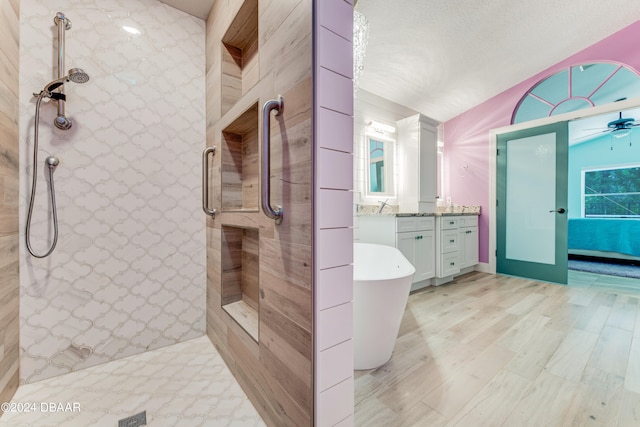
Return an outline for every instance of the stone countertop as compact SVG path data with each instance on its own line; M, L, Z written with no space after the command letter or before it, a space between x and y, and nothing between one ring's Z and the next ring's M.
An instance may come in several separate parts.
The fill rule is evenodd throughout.
M478 211L475 211L471 212L439 212L433 215L438 216L479 216L481 213Z
M356 216L381 216L404 217L429 217L452 216L479 216L481 212L446 212L424 213L397 212L396 212L385 212L381 213L360 213Z
M447 216L471 216L475 215L477 216L481 214L480 206L455 206L438 208L437 212L431 213L407 212L399 212L396 206L392 206L391 209L386 209L381 213L377 213L378 207L372 206L367 206L362 209L358 209L357 216L382 216L405 217L413 217L422 216L426 217Z

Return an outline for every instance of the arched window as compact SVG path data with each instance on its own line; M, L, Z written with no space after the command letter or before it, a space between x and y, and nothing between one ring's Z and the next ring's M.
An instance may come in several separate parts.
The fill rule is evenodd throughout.
M567 67L540 81L527 91L517 104L511 119L512 124L518 123L609 103L622 99L640 97L640 73L631 67L623 64L612 62L597 62L571 66Z

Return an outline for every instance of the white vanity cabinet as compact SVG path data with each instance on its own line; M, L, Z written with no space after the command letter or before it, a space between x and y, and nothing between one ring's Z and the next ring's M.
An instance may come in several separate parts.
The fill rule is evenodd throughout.
M473 215L414 216L373 215L359 217L360 242L381 244L398 248L416 269L413 282L412 291L432 284L439 285L451 281L454 276L471 271L478 262L478 217Z
M439 281L438 279L448 278L462 272L462 270L467 268L472 267L478 263L478 217L474 215L466 216L458 216L444 215L437 218L436 222L436 284L446 283L449 280Z
M367 243L374 243L391 246L398 248L417 270L412 283L422 282L435 276L435 217L415 216L399 217L382 215L380 216L363 216L359 217L360 235L360 242ZM416 289L422 286L412 288Z
M398 121L398 137L397 141L398 165L403 165L398 170L399 176L398 199L401 212L411 212L432 213L436 212L437 166L437 123L419 114Z

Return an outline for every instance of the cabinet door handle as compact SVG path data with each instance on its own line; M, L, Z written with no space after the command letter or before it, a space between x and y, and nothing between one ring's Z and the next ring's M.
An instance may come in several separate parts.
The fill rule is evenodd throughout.
M281 114L283 107L283 99L280 95L277 100L270 100L266 102L263 108L263 156L262 178L261 182L262 186L262 207L266 216L275 220L276 224L281 224L283 217L283 209L277 205L275 209L271 206L270 193L270 114L272 110L276 110L276 115Z
M449 243L455 243L455 240L453 239L449 241L451 242Z
M209 185L208 164L208 154L215 154L215 146L206 148L203 152L202 159L202 168L203 166L202 175L203 179L202 186L202 207L204 212L208 215L213 217L217 213L216 209L209 209L209 190L208 183Z
M450 266L455 266L455 262L450 262Z

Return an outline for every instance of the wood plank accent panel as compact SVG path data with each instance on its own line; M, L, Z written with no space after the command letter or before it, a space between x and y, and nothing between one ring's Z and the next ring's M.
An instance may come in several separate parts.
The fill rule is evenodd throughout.
M316 302L314 316L317 320L314 333L315 343L315 424L321 426L353 426L354 393L352 329L353 315L353 275L344 275L345 271L352 272L350 265L353 261L353 145L354 113L353 109L352 58L353 2L341 0L325 0L314 2L315 25L313 43L315 55L314 84L316 96L314 100L314 168L316 172L313 191L314 221L314 295ZM339 279L338 285L329 281L335 278Z
M313 93L311 40L312 36L312 0L230 0L215 2L207 22L207 145L221 147L222 154L211 161L212 206L221 212L215 217L207 219L207 333L264 420L270 426L309 426L313 424L313 411L312 208L312 109ZM280 115L271 115L271 200L284 209L284 221L278 226L261 211L260 204L262 105L280 94L284 97L284 108ZM257 309L259 334L257 343L221 306L232 300L241 301ZM255 282L258 286L247 288L244 284Z
M0 5L0 402L9 402L18 388L19 380L19 252L18 199L19 184L18 165L19 152L18 121L19 102L18 98L19 70L19 1L2 1Z

